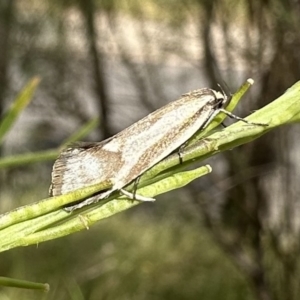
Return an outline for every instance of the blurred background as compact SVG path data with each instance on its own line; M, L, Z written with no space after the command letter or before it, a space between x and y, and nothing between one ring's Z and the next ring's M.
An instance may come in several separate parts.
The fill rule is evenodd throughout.
M232 93L250 76L256 82L248 96L243 99L235 113L242 117L274 100L300 78L300 2L296 0L258 0L254 1L220 0L60 0L0 0L0 116L4 114L26 82L36 75L42 78L32 101L6 136L0 147L0 160L11 155L54 149L85 123L95 117L100 119L99 125L85 140L99 141L116 133L156 109L191 90L206 87L218 89L217 84L225 81ZM160 196L155 204L144 204L101 222L89 230L33 247L15 249L1 254L0 275L48 283L52 286L48 294L0 287L0 299L211 299L288 300L299 299L300 289L300 185L299 128L294 125L277 129L252 143L221 154L209 160L214 172L178 191ZM0 168L0 213L47 197L53 159L38 163Z

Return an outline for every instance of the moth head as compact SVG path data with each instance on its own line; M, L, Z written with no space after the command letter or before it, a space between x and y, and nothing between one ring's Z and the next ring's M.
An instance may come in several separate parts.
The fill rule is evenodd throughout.
M217 101L218 105L219 108L223 108L227 106L231 100L232 99L232 95L229 91L227 87L226 89L228 90L226 92L220 84L218 84L219 87L221 91L215 91L213 90L215 97Z

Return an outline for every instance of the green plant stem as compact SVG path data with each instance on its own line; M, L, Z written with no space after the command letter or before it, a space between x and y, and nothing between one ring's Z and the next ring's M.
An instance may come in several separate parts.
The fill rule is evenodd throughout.
M48 292L49 290L49 285L45 283L39 283L28 281L16 279L5 277L0 277L0 286L16 287L18 288L31 289L44 290L42 291Z
M110 197L97 205L91 205L87 209L75 211L74 213L68 213L62 209L28 220L15 224L1 230L0 235L0 251L4 251L19 246L26 246L32 244L36 244L48 240L56 238L84 229L88 229L91 225L100 220L127 209L141 203L138 201L129 200L123 196L110 201ZM144 188L138 189L138 193L142 195L153 196L167 192L175 188L179 188L204 175L212 171L208 165L194 170L178 173ZM63 219L64 223L55 224ZM48 227L52 224L55 226Z
M182 168L196 161L200 161L215 154L238 146L251 141L270 131L278 126L300 122L300 81L279 98L265 107L257 111L246 119L252 122L267 123L268 127L246 124L242 122L238 122L222 130L215 132L201 140L187 147L183 153L183 159L184 163L180 166L177 154L171 155L144 174L140 181L138 193L147 197L151 197L182 186L210 171L209 166L190 171L181 172ZM70 214L58 208L63 204L70 203L85 195L101 190L104 186L99 185L79 190L69 194L44 200L18 209L0 216L0 224L5 228L0 231L0 251L4 251L15 247L28 245L59 237L87 228L96 222L140 203L141 202L125 200L123 197L112 200L115 195L96 204L77 210ZM106 187L110 187L110 183L106 183Z

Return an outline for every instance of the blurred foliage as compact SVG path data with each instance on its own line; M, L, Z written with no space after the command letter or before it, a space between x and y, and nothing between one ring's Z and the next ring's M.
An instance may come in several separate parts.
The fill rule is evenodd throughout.
M24 277L34 281L46 281L52 286L46 299L99 299L99 297L107 299L197 299L201 298L210 299L254 299L245 280L232 264L216 246L207 233L198 222L188 222L178 214L178 210L170 208L164 219L159 219L152 214L145 212L136 216L128 214L121 214L102 222L88 231L55 242L51 242L37 247L20 249L2 254L1 272L8 273L17 278ZM0 288L0 298L16 299L22 295L22 299L41 299L41 293ZM36 267L34 273L31 272L33 259ZM174 202L178 200L174 197Z
M5 135L13 125L16 120L32 99L33 94L39 82L39 78L33 78L26 86L17 97L10 109L8 110L4 116L0 121L0 145Z
M1 0L0 5L0 114L2 118L14 96L28 80L37 74L42 80L34 100L15 123L1 148L1 155L6 157L30 151L57 149L70 134L94 117L100 117L99 130L88 139L97 140L115 133L149 112L189 90L206 86L218 89L217 83L225 81L233 91L245 78L253 77L257 84L249 100L240 105L238 114L243 115L268 103L280 95L300 78L299 50L300 46L300 7L298 1L286 0L234 1L207 0L167 1L158 0L73 1ZM290 126L275 131L253 143L225 153L211 162L215 172L188 188L189 197L179 193L168 195L166 203L158 202L154 208L147 205L101 223L99 227L75 236L45 244L36 250L31 248L19 249L3 254L1 258L0 273L7 276L50 282L52 287L49 298L62 299L133 298L224 299L298 300L300 275L299 184L298 126ZM39 199L46 194L52 167L42 164L7 168L0 173L1 211ZM0 298L9 299L42 297L36 292L22 292L13 289L1 288ZM149 227L141 226L145 221Z

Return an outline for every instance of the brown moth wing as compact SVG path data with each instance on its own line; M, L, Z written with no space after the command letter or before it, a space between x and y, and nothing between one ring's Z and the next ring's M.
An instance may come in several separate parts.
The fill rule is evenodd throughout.
M49 192L51 196L56 196L70 192L75 190L81 188L108 180L113 182L113 178L116 176L116 172L123 164L119 153L117 152L112 153L102 149L104 144L106 144L110 139L97 143L79 143L74 147L63 150L55 162L52 171L52 180Z
M224 98L222 94L209 89L201 89L192 92L154 112L130 126L115 136L107 144L103 145L103 149L112 153L116 151L122 155L121 158L124 163L114 179L114 184L111 191L118 190L124 187L171 153L179 147L201 128L215 111L215 107L221 103Z
M112 185L111 189L94 197L89 198L67 210L73 210L98 201L110 195L113 191L121 190L128 184L137 178L147 170L167 156L185 142L198 130L203 127L223 102L224 98L222 94L209 89L201 89L193 91L155 111L109 139L99 143L83 144L78 147L66 149L55 162L52 174L52 186L50 190L51 195L59 195L87 186L105 181L111 181Z

